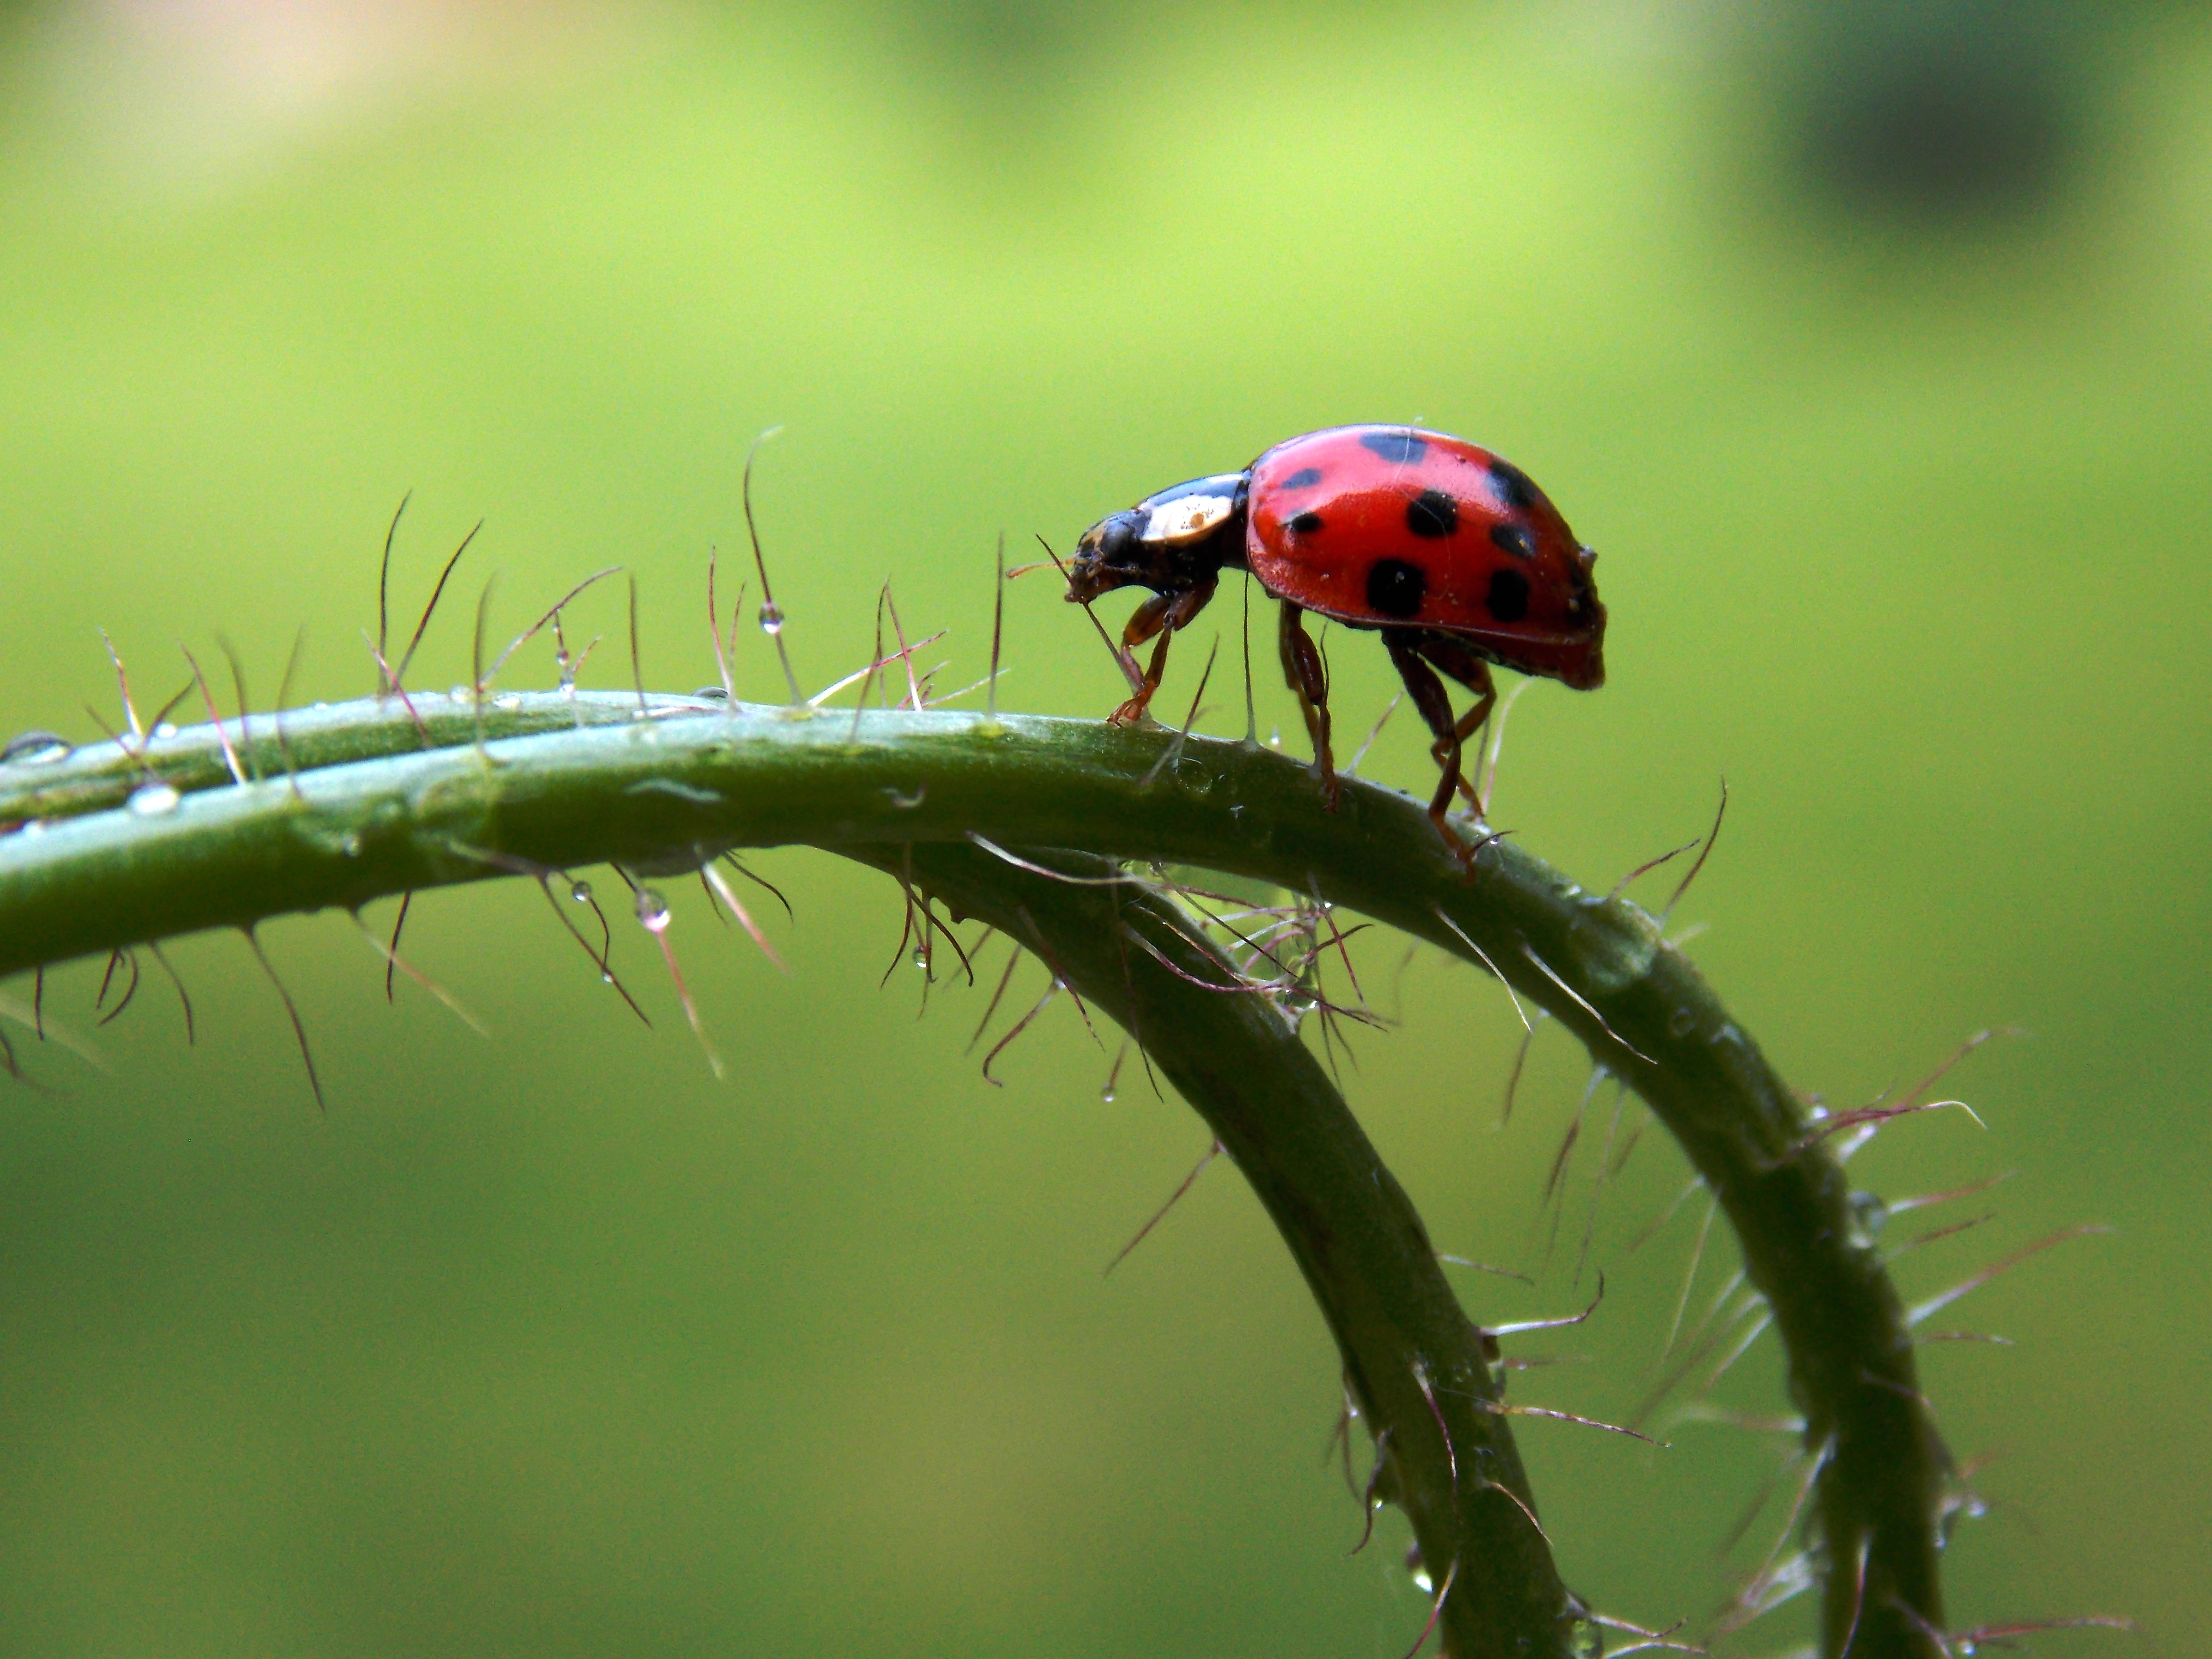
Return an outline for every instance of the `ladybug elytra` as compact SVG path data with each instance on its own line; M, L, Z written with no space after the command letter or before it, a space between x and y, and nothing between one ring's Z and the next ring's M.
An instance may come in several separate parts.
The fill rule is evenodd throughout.
M1491 452L1462 439L1403 426L1353 425L1302 434L1267 451L1244 471L1198 478L1160 492L1096 524L1082 536L1070 571L1068 600L1085 604L1124 585L1152 589L1123 630L1123 654L1158 638L1137 691L1112 717L1120 725L1139 720L1162 678L1170 641L1212 599L1222 568L1244 569L1281 603L1279 644L1287 684L1297 695L1329 803L1336 799L1325 665L1302 619L1308 610L1350 628L1377 631L1434 739L1431 751L1443 774L1428 812L1449 845L1462 847L1444 823L1455 793L1475 799L1461 764L1465 743L1485 725L1495 701L1489 665L1556 679L1578 690L1601 685L1605 613L1590 576L1595 554L1577 542L1558 510L1522 471ZM1441 674L1474 693L1474 707L1455 720Z

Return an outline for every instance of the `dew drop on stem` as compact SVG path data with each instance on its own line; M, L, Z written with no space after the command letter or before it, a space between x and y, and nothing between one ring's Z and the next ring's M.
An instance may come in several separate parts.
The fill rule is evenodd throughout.
M141 785L128 797L127 806L132 813L143 817L161 816L176 809L181 799L179 793L173 786L155 780Z
M66 758L72 750L68 742L52 732L35 730L22 733L9 740L0 752L0 763L30 765L51 764Z

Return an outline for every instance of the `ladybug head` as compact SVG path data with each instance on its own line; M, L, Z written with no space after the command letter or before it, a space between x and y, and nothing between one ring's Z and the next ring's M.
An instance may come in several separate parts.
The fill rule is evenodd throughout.
M1090 527L1079 540L1069 574L1066 598L1070 602L1087 604L1118 586L1143 582L1150 568L1140 533L1146 515L1140 507L1112 514Z
M1182 591L1202 584L1224 565L1243 564L1248 474L1239 473L1195 479L1164 490L1096 523L1079 538L1069 576L1068 600L1085 604L1117 587L1135 585L1162 592Z

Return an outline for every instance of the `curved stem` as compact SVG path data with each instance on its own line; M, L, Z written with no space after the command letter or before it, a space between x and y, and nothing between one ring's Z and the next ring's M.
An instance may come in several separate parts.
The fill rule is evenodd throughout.
M1501 1403L1503 1391L1475 1328L1447 1283L1421 1220L1319 1065L1273 1004L1261 996L1194 992L1187 979L1234 986L1236 974L1170 902L1135 886L1073 885L1018 868L969 845L921 844L867 860L912 878L963 915L980 917L1043 957L1077 993L1125 1025L1206 1122L1275 1221L1340 1348L1346 1388L1375 1437L1381 1471L1376 1492L1407 1513L1432 1580L1449 1586L1438 1618L1446 1652L1460 1659L1567 1659L1595 1630L1560 1583ZM1115 868L1102 860L1059 854L1052 867L1095 881Z
M119 945L507 873L517 863L565 868L611 860L642 872L684 868L729 846L805 843L836 850L959 842L977 833L1006 848L1078 848L1103 857L1190 863L1261 878L1346 905L1496 971L1578 1035L1597 1061L1637 1090L1674 1133L1735 1224L1752 1282L1771 1305L1820 1470L1817 1509L1829 1564L1823 1622L1830 1659L1934 1659L1942 1618L1936 1515L1944 1456L1923 1404L1902 1305L1854 1215L1844 1170L1813 1136L1812 1118L1649 915L1628 902L1587 893L1513 842L1492 842L1469 875L1445 850L1416 804L1356 781L1328 813L1304 768L1249 744L1192 738L1170 763L1168 734L1071 720L902 712L833 715L666 702L647 720L574 729L577 703L543 694L485 708L483 745L425 750L412 722L371 702L324 712L336 744L388 756L305 769L289 784L265 737L245 745L267 781L234 786L216 768L171 811L100 811L0 838L0 975ZM87 751L41 775L57 789L105 772L110 790L141 769L112 750ZM543 730L550 712L573 728Z

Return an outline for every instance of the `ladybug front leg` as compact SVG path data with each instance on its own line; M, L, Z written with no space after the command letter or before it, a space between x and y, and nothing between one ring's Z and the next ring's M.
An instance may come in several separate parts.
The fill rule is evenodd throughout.
M1328 678L1326 665L1316 643L1304 629L1302 608L1285 599L1280 604L1279 647L1287 684L1296 692L1315 751L1315 763L1328 810L1336 811L1340 791L1331 748L1331 720L1328 705Z
M1442 774L1428 813L1445 842L1464 860L1470 857L1470 849L1449 829L1445 816L1457 792L1470 791L1461 766L1465 739L1484 724L1496 699L1485 664L1449 642L1405 630L1390 630L1384 635L1388 650L1416 708L1436 739L1431 750ZM1464 718L1455 720L1449 695L1430 662L1436 664L1478 693L1478 702Z
M1213 596L1217 584L1210 580L1200 586L1176 592L1157 594L1139 605L1125 627L1121 654L1133 669L1134 648L1157 635L1158 640L1136 693L1109 717L1112 725L1132 726L1141 720L1161 682L1173 634L1188 624Z

